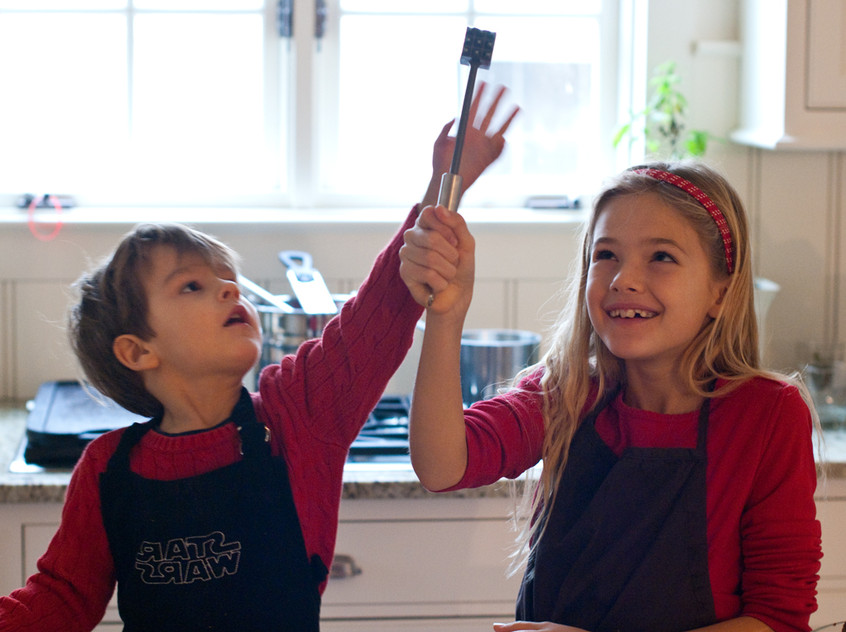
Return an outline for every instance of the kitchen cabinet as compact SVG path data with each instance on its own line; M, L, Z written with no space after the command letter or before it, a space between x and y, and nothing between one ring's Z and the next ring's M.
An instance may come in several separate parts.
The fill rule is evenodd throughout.
M508 555L514 534L507 519L514 501L504 496L473 498L426 496L421 498L371 499L345 499L342 503L336 555L344 558L348 576L331 580L323 598L322 632L438 632L478 632L488 630L494 620L511 620L522 572L507 577ZM61 505L57 503L0 503L0 594L7 594L21 585L35 570L36 559L42 554L60 521ZM811 618L812 629L846 618L846 543L842 527L846 522L846 479L830 479L818 502L818 514L822 524L824 555L818 588L819 609ZM114 599L96 632L122 630Z
M350 576L331 580L323 598L324 632L394 630L414 632L488 630L494 620L511 620L521 572L507 578L508 556L514 533L510 530L508 517L513 501L501 496L490 498L425 497L413 499L343 500L336 553L347 557L359 572ZM0 505L0 594L7 594L23 584L36 568L36 561L44 551L59 523L62 505L55 503L13 503ZM97 632L121 629L114 598Z
M830 479L818 490L822 497L817 500L818 517L822 528L823 558L821 562L820 579L818 583L818 609L811 619L811 628L815 629L834 622L846 620L846 529L846 479Z
M835 150L846 148L846 64L842 63L846 50L846 4L839 0L744 0L742 4L741 23L743 42L740 125L731 138L740 143L772 149Z
M417 630L422 618L427 630L457 630L459 624L475 630L489 629L492 621L513 619L514 605L522 573L507 576L510 549L515 533L511 530L508 516L514 501L507 498L460 498L433 496L416 499L360 500L342 503L336 557L348 556L358 573L330 581L323 598L322 611L326 630L356 629L349 625L367 622L367 630L386 630L405 619L415 618L400 629Z

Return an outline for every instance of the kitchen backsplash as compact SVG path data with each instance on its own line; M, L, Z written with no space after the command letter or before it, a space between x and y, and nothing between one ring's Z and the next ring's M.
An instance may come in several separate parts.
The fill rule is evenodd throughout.
M77 369L65 335L64 322L71 295L70 284L112 249L132 223L73 222L72 213L55 241L44 242L34 239L23 221L0 223L0 398L20 400L32 397L43 381L77 377ZM466 213L477 240L477 283L467 328L509 328L545 332L561 304L556 296L577 249L581 222L577 213L494 210ZM310 219L290 219L275 223L248 220L237 224L200 222L190 223L221 238L241 255L244 275L277 294L292 292L276 254L282 250L302 250L312 254L315 266L323 274L332 293L354 291L365 277L377 253L386 244L405 216L405 211L373 211L384 220L322 222L316 212ZM411 391L419 346L419 334L408 358L388 387L388 393L404 394ZM524 221L514 223L518 213Z
M776 281L782 288L771 304L766 323L765 362L776 369L795 368L803 361L798 351L804 341L846 339L846 292L842 286L846 275L846 163L843 152L776 152L729 145L708 157L736 186L750 214L756 275ZM0 399L30 398L42 381L75 377L76 370L63 330L70 284L95 261L107 254L132 223L93 221L82 208L76 211L85 221L68 221L55 241L43 242L32 237L18 210L0 211ZM579 216L572 213L499 209L464 211L477 242L477 283L467 328L517 328L545 333L562 304L559 292L576 256L581 226ZM350 292L363 280L374 258L404 217L404 211L379 211L384 219L351 220L341 212L292 214L279 211L280 221L253 220L241 213L239 223L191 222L226 241L242 255L245 275L278 293L289 293L284 268L276 257L279 250L294 249L309 251L333 292ZM404 394L412 387L417 344L388 390Z

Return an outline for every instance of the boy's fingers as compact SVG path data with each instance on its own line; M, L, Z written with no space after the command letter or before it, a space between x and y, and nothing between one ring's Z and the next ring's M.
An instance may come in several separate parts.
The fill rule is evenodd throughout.
M480 130L483 132L487 130L502 98L505 92L505 87L501 86L497 92L493 100L486 113L480 126Z
M496 133L495 136L504 136L513 121L520 110L516 105L507 119Z

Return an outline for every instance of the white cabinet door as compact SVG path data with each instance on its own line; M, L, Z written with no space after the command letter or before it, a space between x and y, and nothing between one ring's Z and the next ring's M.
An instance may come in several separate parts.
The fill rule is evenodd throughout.
M357 622L343 621L322 621L321 626L321 632L491 632L493 619L474 618L466 619L453 619L433 618L432 619L402 620L362 621Z
M846 4L841 0L809 0L808 25L807 106L811 109L825 109L846 110L846 33Z
M342 579L330 579L322 604L322 612L325 619L364 619L424 617L476 617L512 619L521 577L520 571L508 578L509 555L514 536L508 520L509 501L505 499L451 499L392 500L383 502L353 501L343 503L335 556L347 555L361 572Z
M771 149L834 150L846 148L846 66L843 62L846 49L846 4L840 0L743 0L741 15L743 54L741 72L740 128L731 134L734 141Z
M811 618L812 629L834 622L846 620L846 497L822 500L817 502L818 518L821 523L823 552L817 598L818 610Z

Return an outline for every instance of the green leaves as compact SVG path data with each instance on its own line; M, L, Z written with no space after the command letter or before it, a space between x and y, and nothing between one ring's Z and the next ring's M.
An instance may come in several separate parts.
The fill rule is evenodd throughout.
M674 160L705 155L711 135L707 131L686 129L687 99L679 88L681 80L676 71L676 63L669 60L656 67L650 80L651 94L646 106L641 112L631 114L630 120L619 127L613 139L615 149L623 139L628 137L630 143L637 139L635 135L642 128L647 156L654 158L669 158Z

